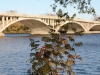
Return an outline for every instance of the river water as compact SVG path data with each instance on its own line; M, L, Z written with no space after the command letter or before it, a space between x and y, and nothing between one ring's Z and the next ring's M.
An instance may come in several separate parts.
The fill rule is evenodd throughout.
M31 49L29 45L30 43L29 38L33 38L37 40L41 38L40 36L25 36L25 35L18 37L20 36L16 36L8 35L5 37L0 37L0 75L27 75L27 71L31 66L32 65L28 62L26 62L29 58L29 54L31 51ZM83 62L82 62L78 60L76 61L76 65L73 66L73 70L75 71L77 75L100 75L100 34L89 34L87 35L83 35L82 37L78 37L77 36L76 41L81 41L83 42L83 46L78 48L77 46L76 48L76 52L81 55L82 59L83 57Z

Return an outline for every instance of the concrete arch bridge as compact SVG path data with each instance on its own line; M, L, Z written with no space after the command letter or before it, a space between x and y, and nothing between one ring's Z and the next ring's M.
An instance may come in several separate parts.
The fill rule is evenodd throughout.
M31 15L21 14L7 13L0 13L0 36L1 36L5 35L1 32L4 30L9 26L14 23L19 22L29 27L31 31L31 34L48 34L49 29L48 26L48 25L52 25L53 27L54 28L57 23L54 21L59 18L56 16L48 16L44 15L46 16L42 15L37 16ZM70 21L61 22L59 26L55 28L56 32L58 31L60 27L68 23L69 25L70 23L68 33L72 33L72 29L71 31L72 28L76 28L78 32L79 31L81 30L85 32L83 33L100 33L100 22L96 21L89 21L81 19L74 19L73 21L69 22Z

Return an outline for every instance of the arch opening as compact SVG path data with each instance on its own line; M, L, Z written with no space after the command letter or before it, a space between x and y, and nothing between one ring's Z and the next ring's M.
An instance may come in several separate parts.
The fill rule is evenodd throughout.
M74 33L73 28L76 29L77 33L79 31L85 31L85 29L80 25L76 23L69 23L65 24L62 26L67 25L68 25L68 28L67 33ZM60 29L60 28L59 27L59 29Z
M92 27L88 30L91 31L100 31L100 25L96 25Z
M49 28L47 25L40 21L32 19L27 19L23 20L20 20L16 22L15 23L19 23L26 26L27 27L28 27L31 32L29 33L34 34L48 34ZM12 25L12 24L11 23L11 25ZM9 24L9 26L10 26L10 25ZM13 24L14 24L14 23L13 23Z
M30 31L31 31L29 27L19 22L16 22L14 23L9 26L4 30L3 31L4 34L11 33L30 33Z

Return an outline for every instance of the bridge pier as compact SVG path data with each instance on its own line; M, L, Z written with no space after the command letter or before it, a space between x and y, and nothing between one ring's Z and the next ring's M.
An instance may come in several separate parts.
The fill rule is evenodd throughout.
M3 15L2 20L2 25L4 28L4 24L5 22L4 21L5 17Z
M4 36L4 33L0 32L0 37Z
M6 17L6 24L8 24L8 17Z

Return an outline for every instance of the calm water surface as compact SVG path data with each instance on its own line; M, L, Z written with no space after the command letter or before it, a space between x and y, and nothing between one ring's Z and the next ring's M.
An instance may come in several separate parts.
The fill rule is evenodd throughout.
M26 62L29 58L29 53L31 52L30 48L31 49L29 45L30 43L29 38L33 38L37 40L41 38L40 36L33 36L35 37L31 36L23 36L17 37L19 36L14 37L16 36L10 36L10 35L7 37L0 37L0 75L27 75L27 68L28 70L31 66L32 65L28 62ZM77 59L76 65L73 66L73 70L78 74L76 75L100 75L100 34L92 34L88 35L84 35L81 37L79 37L75 40L77 41L81 41L83 42L83 46L78 48L77 46L76 48L76 52L82 56L83 60L83 62L82 62L78 60Z

